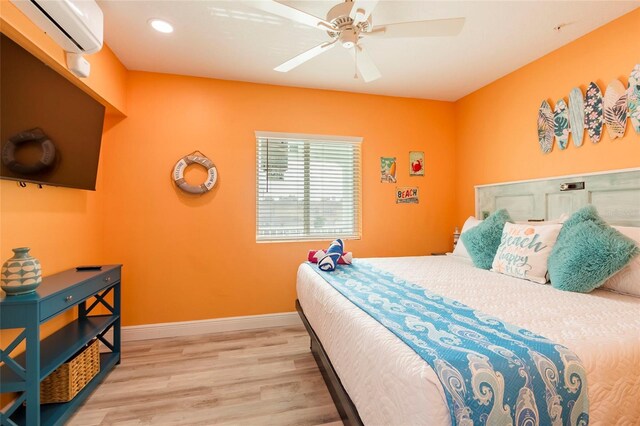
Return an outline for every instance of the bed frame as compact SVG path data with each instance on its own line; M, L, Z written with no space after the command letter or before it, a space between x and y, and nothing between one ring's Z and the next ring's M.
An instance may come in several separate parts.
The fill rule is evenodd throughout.
M344 388L323 347L315 332L308 321L298 300L296 300L296 308L304 325L308 332L310 337L310 349L321 372L331 396L345 426L364 426L355 406Z

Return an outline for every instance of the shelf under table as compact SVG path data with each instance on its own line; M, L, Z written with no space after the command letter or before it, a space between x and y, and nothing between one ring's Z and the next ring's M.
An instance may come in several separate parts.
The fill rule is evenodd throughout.
M49 375L59 366L65 362L92 339L105 330L119 318L117 315L97 315L78 318L41 341L40 374L40 381ZM0 393L17 392L26 390L26 382L5 364L0 369ZM25 368L25 354L23 352L14 359Z
M70 401L65 403L45 404L41 405L40 410L41 426L61 426L90 395L106 376L119 360L120 353L109 353L100 353L100 370L96 376ZM18 424L26 424L24 407L20 407L11 417L11 420Z

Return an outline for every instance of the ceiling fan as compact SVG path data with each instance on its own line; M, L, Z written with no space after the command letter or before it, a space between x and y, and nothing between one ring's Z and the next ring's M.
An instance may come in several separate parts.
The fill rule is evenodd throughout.
M372 13L379 0L348 0L331 8L325 20L274 0L250 1L244 1L252 7L326 32L331 39L298 55L273 69L280 72L287 72L339 44L349 51L355 58L357 71L366 83L381 78L380 72L359 41L363 38L404 38L454 36L460 34L466 18L458 18L396 23L379 26L372 26Z

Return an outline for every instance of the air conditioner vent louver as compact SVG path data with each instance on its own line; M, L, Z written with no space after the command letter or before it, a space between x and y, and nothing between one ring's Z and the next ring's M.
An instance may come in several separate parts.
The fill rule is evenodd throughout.
M30 0L32 4L52 22L69 40L70 41L81 51L84 52L85 50L69 33L54 20L36 1Z
M67 52L82 54L88 54L97 52L102 48L103 40L103 12L94 0L10 0L18 8L41 29Z

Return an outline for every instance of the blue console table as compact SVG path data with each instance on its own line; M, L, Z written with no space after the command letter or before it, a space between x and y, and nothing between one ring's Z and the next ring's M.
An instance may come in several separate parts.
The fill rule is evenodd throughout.
M121 305L121 265L109 265L93 271L82 271L70 270L46 277L35 293L17 296L7 296L0 300L0 329L18 329L18 336L6 346L4 342L0 348L0 360L4 363L0 368L0 393L18 392L18 396L6 413L0 413L0 425L62 425L99 384L113 367L120 362L121 350L121 323L120 319ZM99 339L110 352L100 353L100 371L72 401L65 403L40 405L40 382L94 338ZM77 306L77 319L40 341L40 326L52 318ZM9 356L21 342L25 342L26 351L14 357ZM106 308L107 315L95 315L94 309L99 306Z

